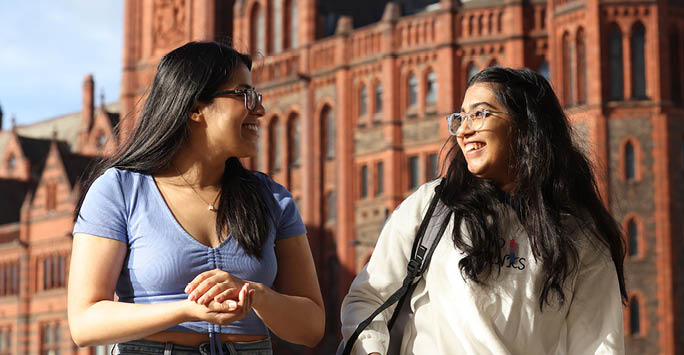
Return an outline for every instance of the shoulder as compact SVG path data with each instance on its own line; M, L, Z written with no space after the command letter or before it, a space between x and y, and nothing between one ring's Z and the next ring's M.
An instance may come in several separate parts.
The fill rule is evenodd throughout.
M276 182L267 175L263 173L259 172L254 172L253 175L258 182L265 188L268 193L272 195L278 200L284 196L286 197L291 197L290 193L285 187L280 184Z

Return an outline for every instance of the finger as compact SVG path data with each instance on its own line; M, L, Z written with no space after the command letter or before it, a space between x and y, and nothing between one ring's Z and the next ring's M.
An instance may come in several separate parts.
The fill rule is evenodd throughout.
M221 303L226 301L230 299L235 300L237 300L239 295L240 289L232 287L225 290L214 297L214 301Z
M197 301L198 304L206 304L210 301L215 299L218 295L228 290L234 289L227 283L217 283L199 297Z
M193 291L201 282L210 277L215 275L216 271L217 270L210 270L199 274L189 283L187 285L184 291L185 293L189 293Z
M195 288L190 294L188 298L192 301L196 300L213 287L221 281L219 276L215 275L205 279L198 285Z

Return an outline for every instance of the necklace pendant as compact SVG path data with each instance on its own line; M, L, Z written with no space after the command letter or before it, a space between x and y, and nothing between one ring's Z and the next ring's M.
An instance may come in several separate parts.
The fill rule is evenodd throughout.
M213 204L208 206L208 210L214 212L216 211L216 209Z

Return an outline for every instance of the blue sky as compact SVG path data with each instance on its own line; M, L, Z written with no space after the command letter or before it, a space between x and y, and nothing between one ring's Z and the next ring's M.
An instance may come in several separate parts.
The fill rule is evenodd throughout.
M0 104L4 113L3 129L10 128L10 117L15 113L18 126L81 110L81 89L84 76L89 72L94 75L96 104L100 103L100 91L104 89L106 103L118 101L121 77L123 22L123 0L103 1L79 0L41 0L17 1L1 0L0 5Z

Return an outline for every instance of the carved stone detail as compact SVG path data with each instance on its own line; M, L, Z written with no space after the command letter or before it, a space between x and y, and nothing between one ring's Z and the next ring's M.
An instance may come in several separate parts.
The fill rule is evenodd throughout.
M156 49L161 49L168 50L175 44L182 41L187 36L187 11L186 0L154 0L153 19L153 36L154 40L153 47Z

